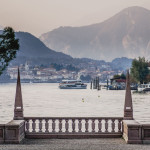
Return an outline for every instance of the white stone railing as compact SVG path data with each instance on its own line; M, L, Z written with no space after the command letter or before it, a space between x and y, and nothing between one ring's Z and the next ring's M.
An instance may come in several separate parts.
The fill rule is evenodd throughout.
M62 135L64 134L65 136L70 134L73 135L82 135L80 134L89 135L100 135L104 134L111 135L122 135L122 122L123 118L119 117L25 117L25 129L26 135L46 135L51 134L58 135Z

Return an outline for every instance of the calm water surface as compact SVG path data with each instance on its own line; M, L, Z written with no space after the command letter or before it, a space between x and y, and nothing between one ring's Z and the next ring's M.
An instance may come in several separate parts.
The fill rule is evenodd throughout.
M116 117L114 116L123 117L123 112L125 95L125 91L114 91L103 89L100 91L94 90L90 90L88 84L88 89L59 89L58 84L52 83L40 83L38 84L22 84L22 93L24 109L24 116L45 116L49 117L53 116L58 117L74 117L78 116L85 117L92 117L90 116L98 117L102 117L106 116L111 117ZM15 98L16 84L0 84L0 123L5 123L11 120L13 117L14 102ZM140 122L145 123L150 123L150 93L145 94L133 94L132 96L133 100L134 118Z

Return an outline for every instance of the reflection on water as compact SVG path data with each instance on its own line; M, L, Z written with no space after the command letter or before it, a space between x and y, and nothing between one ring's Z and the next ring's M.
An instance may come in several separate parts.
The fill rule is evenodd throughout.
M82 90L74 89L59 89L58 84L46 83L38 84L22 84L22 92L24 108L24 115L27 116L56 116L60 117L65 116L65 117L70 116L70 117L74 116L88 117L92 116L101 117L107 116L112 117L116 116L121 117L123 116L123 112L125 95L125 91L114 91L102 89L101 91L94 90L90 90L88 84L88 89L80 89ZM15 96L16 84L0 84L0 123L6 122L10 121L13 117L13 113L14 103ZM150 122L150 93L146 94L133 94L133 100L134 118L141 122L146 122L144 123Z

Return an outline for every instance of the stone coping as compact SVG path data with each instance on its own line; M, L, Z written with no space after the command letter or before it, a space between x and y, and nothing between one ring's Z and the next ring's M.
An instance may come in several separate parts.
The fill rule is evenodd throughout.
M139 126L143 124L141 124L135 120L123 120L123 124L124 123L129 126Z
M23 121L25 120L12 120L5 125L6 126L17 126L25 122Z

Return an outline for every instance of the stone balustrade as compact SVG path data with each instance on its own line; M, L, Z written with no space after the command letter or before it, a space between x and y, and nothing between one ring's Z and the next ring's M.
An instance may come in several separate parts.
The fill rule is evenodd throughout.
M61 138L67 138L67 134L69 138L75 138L75 136L76 134L78 138L83 137L87 138L88 137L101 137L101 135L105 136L106 137L121 137L122 135L122 122L123 118L119 117L72 117L25 117L25 127L26 137L30 138L31 137L37 138L46 137L45 135L49 135L48 137L50 138L54 138L59 136Z
M5 124L0 124L0 144L4 143L5 137L4 138L5 132Z
M143 124L141 128L142 130L142 136L141 134L142 143L146 144L150 144L150 124Z
M70 138L68 139L75 138L112 138L123 137L127 143L133 144L150 143L150 124L141 124L135 121L133 117L133 113L132 98L131 94L130 85L129 71L127 72L126 87L126 91L124 109L124 117L24 117L23 112L23 107L21 87L20 78L19 67L18 70L18 77L17 81L16 94L14 112L14 120L4 125L0 123L0 143L20 143L24 138Z
M24 127L25 123L24 120L13 120L11 121L6 124L0 124L0 144L3 143L8 144L6 143L11 144L9 143L13 144L17 144L19 143L24 139L25 135L25 125Z

